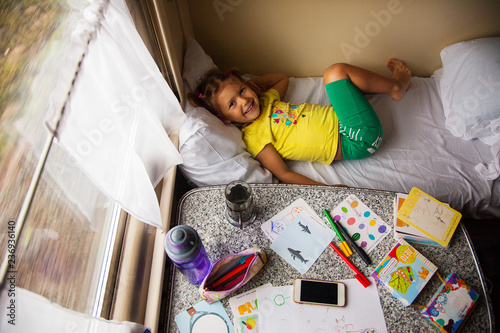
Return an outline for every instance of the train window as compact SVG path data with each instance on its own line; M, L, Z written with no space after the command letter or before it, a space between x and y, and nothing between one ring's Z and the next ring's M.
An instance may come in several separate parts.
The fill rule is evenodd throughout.
M49 132L44 124L52 90L58 78L61 59L69 51L71 33L89 3L85 0L15 0L0 3L0 119L0 208L0 246L2 258L8 241L15 229L17 220L24 208L29 207L22 232L16 245L15 260L9 268L15 275L15 287L28 289L70 309L89 314L96 314L96 300L103 285L107 262L106 257L112 244L119 209L112 201L105 197L77 167L67 153L54 142L45 157L44 149L50 139ZM34 195L30 197L28 190L39 161L45 161Z

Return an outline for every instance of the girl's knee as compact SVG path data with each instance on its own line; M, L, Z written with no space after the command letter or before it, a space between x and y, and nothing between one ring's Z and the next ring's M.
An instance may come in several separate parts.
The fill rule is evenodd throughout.
M348 78L348 73L347 69L349 65L345 63L337 63L332 65L325 70L323 75L324 83L325 85L332 82Z

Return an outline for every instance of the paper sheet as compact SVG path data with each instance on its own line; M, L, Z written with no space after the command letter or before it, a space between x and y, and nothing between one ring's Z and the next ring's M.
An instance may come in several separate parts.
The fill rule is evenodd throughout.
M181 333L227 333L234 333L234 328L220 300L209 305L206 301L202 301L191 307L197 312L190 316L191 308L180 313L175 317L175 321Z
M335 236L334 231L323 223L318 223L311 219L307 219L300 213L288 224L286 228L274 241L271 245L271 248L302 274L305 274L322 253Z
M261 228L266 236L273 242L285 229L288 224L296 217L300 214L310 220L318 222L320 224L325 224L322 220L306 202L301 198L299 198L276 215L261 225Z
M341 280L346 286L346 307L332 307L313 305L298 304L293 301L292 292L293 286L270 287L257 289L257 296L260 314L260 333L283 332L297 333L310 332L320 333L333 332L369 332L386 333L387 329L376 286L373 279L369 278L373 283L366 289L355 279Z
M335 219L337 215L340 219L340 223L347 231L357 245L364 249L367 254L373 251L383 238L387 236L392 230L390 226L377 215L364 203L354 195L349 195L346 199L333 210L330 214L333 219Z
M260 332L259 321L259 312L257 298L257 288L256 288L230 298L229 303L233 316L233 320L234 328L236 333L251 332ZM272 284L268 283L258 288L272 288Z

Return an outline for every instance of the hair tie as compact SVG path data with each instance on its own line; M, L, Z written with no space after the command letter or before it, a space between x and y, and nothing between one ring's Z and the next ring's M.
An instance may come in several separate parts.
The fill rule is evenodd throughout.
M231 74L231 70L226 70L226 73Z
M198 96L198 98L202 99L203 98L203 94L201 92Z

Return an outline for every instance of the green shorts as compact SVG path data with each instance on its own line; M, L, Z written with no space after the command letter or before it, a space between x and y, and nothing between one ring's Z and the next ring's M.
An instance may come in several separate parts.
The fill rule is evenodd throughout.
M377 150L381 143L383 134L381 124L379 119L371 105L357 87L356 88L349 78L329 83L325 87L327 93L334 110L339 120L339 129L343 159L348 160L365 158L371 155Z

